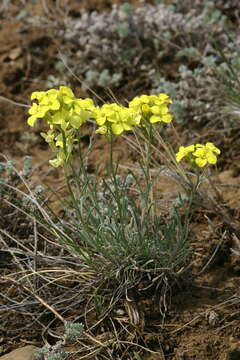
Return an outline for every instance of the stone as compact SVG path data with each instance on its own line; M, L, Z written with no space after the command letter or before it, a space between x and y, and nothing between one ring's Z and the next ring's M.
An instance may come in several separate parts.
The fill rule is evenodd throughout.
M29 346L25 346L12 351L9 353L2 356L0 356L0 360L33 360L35 359L34 355L37 348L38 347L36 347L32 345L27 345Z

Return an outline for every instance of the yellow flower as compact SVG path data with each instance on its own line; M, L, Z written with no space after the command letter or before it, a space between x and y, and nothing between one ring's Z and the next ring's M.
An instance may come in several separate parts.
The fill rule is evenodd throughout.
M197 144L196 145L196 149L193 153L193 154L196 158L195 157L195 162L198 167L204 167L207 163L212 164L216 164L217 160L217 156L214 154L220 154L220 151L213 143L209 142L205 144L207 145Z
M150 101L150 97L146 95L141 95L140 98L140 102L148 104Z
M30 126L34 126L37 119L39 118L43 118L46 114L48 110L48 107L46 106L39 106L39 105L35 103L34 102L28 112L31 116L28 119L28 123Z
M35 99L39 101L41 101L41 99L45 96L45 92L44 91L41 91L37 92L33 92L31 95L31 100L35 100Z
M86 99L75 99L74 102L73 106L73 110L77 113L81 112L82 110L87 111L91 114L91 112L95 110L95 106L92 99L88 98L84 98Z
M140 121L140 117L138 113L136 114L133 110L119 105L115 103L110 104L105 104L101 107L95 108L92 116L96 119L96 122L99 126L96 133L104 134L108 134L109 131L116 135L119 135L125 131L132 130L132 127L139 125Z
M101 107L96 107L94 111L93 112L93 118L95 118L96 122L99 126L103 126L106 122L114 119L114 116L116 108L119 105L115 104L105 104Z
M136 114L129 109L124 107L120 107L115 119L115 120L111 127L112 128L112 132L117 135L121 134L122 132L132 130L132 127L135 126L139 125L140 121L140 116L137 114Z
M75 99L75 97L73 91L69 88L65 86L61 86L60 85L59 92L62 97L63 103L66 104L71 104Z
M142 116L143 120L148 120L152 123L163 122L167 123L172 121L172 116L169 112L168 103L172 103L167 94L162 93L158 95L143 95L139 97L135 97L132 101L129 102L129 108L135 111L135 113L139 113Z
M51 90L46 91L45 96L44 96L40 99L39 100L39 105L40 107L44 106L48 107L48 110L58 110L60 107L60 103L58 97L59 91L54 89L49 89Z
M91 117L92 112L95 108L93 100L88 98L84 99L77 99L74 94L70 88L64 86L60 86L59 90L55 89L51 89L46 91L33 92L30 99L38 101L33 103L29 111L30 116L28 119L28 124L33 127L38 117L46 120L50 126L59 125L64 130L71 126L76 129L77 129L87 120Z
M201 168L208 164L216 164L217 160L217 156L216 155L220 154L220 151L213 143L209 142L205 145L199 144L187 146L188 147L180 146L178 153L176 155L176 162L180 162L185 156L187 159L191 164Z
M171 122L172 120L172 116L169 112L167 105L163 104L164 105L153 105L155 106L151 107L151 111L153 114L150 118L150 122L153 123L155 123L161 121L167 123Z
M71 89L65 86L60 86L59 89L52 89L45 91L33 92L31 96L31 100L35 100L29 110L28 124L33 127L37 119L44 119L47 123L50 129L45 133L41 133L42 136L56 154L56 158L50 161L51 164L56 167L68 162L71 157L74 142L78 141L77 134L81 125L91 117L95 108L93 101L91 98L81 99L76 98Z
M195 145L190 145L186 147L182 146L180 146L179 150L176 155L176 161L179 162L185 157L186 157L195 150Z

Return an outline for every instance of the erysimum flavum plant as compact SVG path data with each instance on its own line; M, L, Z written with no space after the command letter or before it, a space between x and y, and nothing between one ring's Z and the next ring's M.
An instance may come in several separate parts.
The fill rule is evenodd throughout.
M188 207L180 215L176 208L167 215L161 213L156 205L157 199L154 190L155 177L153 177L151 167L154 162L155 154L160 154L167 160L166 164L181 178L184 185L196 191L196 183L191 187L191 181L179 163L184 157L189 161L194 171L197 169L198 174L204 166L217 163L216 157L220 152L212 143L191 145L187 147L181 146L176 156L169 143L164 140L160 132L173 118L169 110L171 101L166 94L137 96L129 102L128 107L113 103L96 106L91 99L77 99L70 88L62 86L57 90L53 89L43 92L36 92L32 94L33 103L29 111L30 116L28 122L30 126L34 126L37 119L42 119L49 128L42 135L57 156L49 163L55 167L63 167L65 171L67 186L71 200L61 202L67 218L59 221L58 225L50 224L51 231L66 248L80 258L85 267L95 273L96 291L112 296L112 304L124 294L128 296L130 290L140 291L143 283L146 288L156 286L161 290L160 310L166 310L166 297L170 288L183 274L188 265L190 256L189 245L191 238L190 224L191 214ZM96 125L96 134L104 136L109 145L109 174L103 178L97 172L93 175L88 173L83 151L79 145L81 141L81 128L89 119ZM118 165L114 161L114 144L117 137L122 136L129 131L134 135L136 148L138 149L140 174L130 169L128 173L120 174ZM115 290L109 292L108 286ZM74 159L78 160L77 165Z

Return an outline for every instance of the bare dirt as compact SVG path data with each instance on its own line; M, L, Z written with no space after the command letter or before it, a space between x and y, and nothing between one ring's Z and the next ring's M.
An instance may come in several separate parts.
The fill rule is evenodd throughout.
M192 273L197 274L207 262L223 236L224 240L212 262L205 272L194 280L192 285L177 292L172 298L171 308L164 320L151 310L148 301L137 304L145 315L146 323L141 335L145 345L159 354L145 354L145 360L171 359L180 360L204 359L215 360L240 360L240 256L233 255L231 248L237 249L236 237L232 228L227 226L216 214L199 212L194 223L196 238L192 246L196 255ZM48 164L51 154L47 146L40 136L40 128L30 130L26 123L27 108L20 104L28 105L31 92L40 89L50 71L54 73L53 66L59 43L44 30L37 28L17 19L21 6L13 1L13 6L1 15L0 28L0 96L7 99L0 98L0 152L20 164L25 155L32 155L34 167L32 182L51 186L56 189L62 182L62 178L58 171L50 168ZM232 149L233 158L225 158L225 164L216 181L227 208L239 219L240 190L239 183L239 148ZM14 313L9 315L9 322L4 324L4 329L0 330L0 355L18 347L30 344L41 347L43 343L35 323L31 329L26 328L13 335L7 330L15 326L27 325L28 318ZM101 0L83 0L80 7L78 1L74 1L72 5L73 14L84 7L90 10L104 10L109 8L113 1ZM107 153L107 147L100 139L91 162L93 169L101 164ZM135 153L124 151L120 141L118 147L118 155L121 160L125 159L133 164ZM160 185L164 193L171 193L175 186L163 179ZM76 84L75 93L82 93L81 86ZM5 284L0 290L3 294L9 284ZM19 103L19 107L5 99ZM6 274L6 268L2 268L3 273ZM4 265L6 259L0 259ZM23 2L28 9L30 5ZM228 165L234 164L233 169ZM139 3L134 1L134 6ZM42 11L41 7L36 11Z

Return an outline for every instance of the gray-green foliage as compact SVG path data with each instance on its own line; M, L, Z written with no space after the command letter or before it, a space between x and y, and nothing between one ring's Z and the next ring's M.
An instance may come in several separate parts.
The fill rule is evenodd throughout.
M66 321L64 325L65 329L64 334L65 341L70 340L74 340L78 337L79 337L83 334L84 328L82 323L75 323L67 321Z
M225 99L225 110L233 115L234 115L233 124L234 128L239 127L240 121L240 62L240 51L234 59L230 59L224 56L224 61L221 65L216 68L216 74L218 78L220 87L219 85L220 91L222 88L222 92L224 95Z
M226 31L231 28L230 22L220 9L228 9L223 1L196 1L194 8L191 1L185 0L180 2L174 1L170 6L158 1L155 5L143 3L139 8L134 8L128 3L113 6L111 12L91 12L83 11L80 18L75 19L65 18L65 30L56 31L56 35L66 40L64 51L68 63L76 75L80 75L87 85L95 89L99 94L104 95L106 87L110 87L117 97L127 94L144 90L154 93L165 91L173 98L173 108L177 122L183 122L190 119L200 120L204 117L208 119L213 119L219 106L217 102L222 100L212 94L212 90L216 85L213 67L220 66L222 61L214 48L216 38L223 50L233 59L237 52L233 47L233 41L237 47L240 41L239 37L235 37L231 43L226 35Z
M16 169L14 162L10 160L7 160L3 162L0 162L0 200L7 198L11 202L15 203L19 206L26 207L32 211L36 211L36 206L35 202L37 198L40 202L45 189L42 185L37 185L31 189L31 193L22 193L22 197L18 191L18 186L29 179L32 173L32 156L24 156L22 166L20 170Z
M98 71L91 70L87 71L85 80L89 87L90 86L94 86L96 85L104 88L108 86L115 85L119 84L120 81L122 77L123 76L119 73L113 73L115 74L111 75L108 69L103 69L101 73L96 72Z
M127 2L123 3L120 7L120 10L122 13L127 15L128 16L132 16L134 12L134 8L133 7L129 2Z
M152 93L165 92L169 94L174 103L171 106L176 122L185 123L190 118L196 121L200 121L203 117L210 118L214 115L217 110L217 103L211 102L210 94L207 90L214 80L207 76L206 73L213 73L213 67L208 66L199 68L192 70L182 64L178 69L179 73L179 80L175 83L167 80L163 77L159 76L154 80ZM210 108L210 101L212 106ZM204 87L206 91L203 91Z
M35 354L37 360L64 360L67 358L67 354L63 347L63 345L61 342L57 342L57 344L52 346L48 345L46 345L39 349L38 348Z
M81 18L73 20L68 19L66 23L66 31L60 34L70 43L78 43L79 48L75 56L68 61L75 60L72 64L77 72L84 76L90 70L100 73L107 68L110 74L128 72L133 76L139 76L139 72L149 75L149 71L157 67L156 60L160 60L175 48L177 51L186 48L193 48L193 41L198 45L197 52L201 50L209 36L209 32L213 35L222 30L216 28L214 21L209 15L210 10L204 8L201 13L197 14L192 10L186 15L180 12L176 12L174 7L161 4L154 6L148 4L144 4L135 10L131 7L125 9L124 5L120 6L113 6L112 12L92 13L83 12ZM125 57L126 52L134 47L135 51L129 58Z
M57 341L55 345L45 345L41 348L37 349L36 353L35 354L36 358L40 360L64 360L68 358L68 352L65 351L64 346L71 341L72 341L81 336L82 336L84 329L82 324L80 323L75 323L66 321L64 324L64 333L61 340Z
M32 162L32 157L30 156L25 156L23 159L23 164L22 169L18 174L14 166L14 165L13 161L9 160L4 161L0 163L0 197L5 194L9 192L6 186L7 184L14 187L18 185L22 182L21 181L20 176L27 178L30 174L32 167L31 160Z
M17 179L18 179L19 183L21 181L16 171L16 169L12 160L7 160L3 162L0 162L0 174L4 174L4 177L5 181L13 181ZM30 175L32 168L32 157L30 156L25 156L23 159L23 161L22 170L18 173L25 178L26 178Z
M156 204L151 200L152 182L143 173L141 184L133 174L122 177L115 174L104 180L97 181L97 177L84 174L75 177L76 185L80 192L73 191L74 196L73 205L75 210L71 213L68 222L61 224L62 229L67 232L71 229L71 235L67 238L61 237L61 241L75 254L81 258L86 267L97 272L101 269L100 278L106 280L114 279L115 285L122 282L124 278L128 279L126 287L137 286L140 277L145 271L154 272L156 268L161 272L165 271L173 274L185 265L189 258L189 244L190 240L189 219L186 213L183 219L176 210L173 216L167 219L157 213Z

